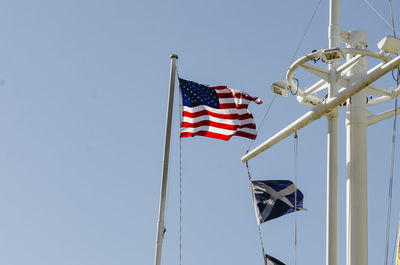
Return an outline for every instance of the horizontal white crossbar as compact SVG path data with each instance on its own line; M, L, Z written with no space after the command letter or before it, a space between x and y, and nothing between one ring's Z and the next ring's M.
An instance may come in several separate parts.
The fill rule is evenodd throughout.
M273 136L241 158L241 162L246 162L292 134L296 131L304 127L313 121L320 118L350 97L354 95L385 74L400 65L400 56L398 56L387 63L375 68L372 72L370 72L364 77L356 82L348 88L344 89L335 96L318 105L291 124Z

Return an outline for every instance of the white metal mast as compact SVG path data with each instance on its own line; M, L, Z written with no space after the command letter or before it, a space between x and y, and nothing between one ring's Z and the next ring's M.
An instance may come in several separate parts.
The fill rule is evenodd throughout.
M346 191L346 238L347 242L346 247L346 257L348 265L364 264L368 265L368 243L367 188L367 143L366 139L367 129L367 114L368 116L366 90L362 90L348 100L346 115L346 156L347 168ZM359 31L351 31L349 37L348 46L354 48L365 49L366 45L366 33ZM366 73L366 57L360 59L354 67L348 71L348 76L351 82L362 78ZM350 60L352 55L348 55L348 60Z
M161 184L160 201L158 223L157 234L156 238L155 265L160 265L161 263L162 245L164 237L164 234L166 230L164 225L165 207L166 196L167 188L167 183L169 160L170 142L173 107L174 93L175 82L176 68L176 60L178 59L178 55L172 53L171 57L170 83L169 84L169 96L168 101L166 122L165 141L164 149L163 164Z
M241 158L243 162L248 161L259 154L320 117L324 116L328 117L327 158L327 186L326 265L337 265L337 228L338 194L337 190L338 174L338 106L347 105L346 118L346 153L347 159L346 202L346 265L368 265L368 259L367 187L366 134L368 126L395 115L395 110L390 110L380 114L374 115L368 111L367 106L382 103L395 97L400 93L400 88L389 91L371 84L393 69L400 66L400 55L395 58L390 57L389 53L396 54L400 48L400 40L386 37L378 45L380 52L366 51L366 34L361 31L344 31L339 27L340 0L330 0L330 10L328 36L329 40L329 49L316 51L297 60L289 67L286 77L288 83L278 82L273 83L271 87L274 92L286 97L288 90L298 94L298 101L303 104L314 108L310 111ZM299 66L322 79L303 91L293 81L294 72ZM379 59L383 61L368 71L366 69L366 56ZM318 58L323 58L328 65L328 70L307 63ZM312 95L314 92L328 88L328 99L322 99ZM377 97L367 102L366 94L372 94ZM339 62L343 59L346 54L347 62L339 66ZM340 41L346 43L346 48L340 48ZM344 87L338 92L339 86Z
M337 240L338 190L338 115L339 117L338 107L337 107L327 115L328 123L327 148L327 180L326 223L326 265L337 265ZM329 48L336 48L340 46L340 0L332 0L330 3L330 9L328 35L329 44ZM336 96L338 92L338 86L336 82L331 82L328 86L328 99L332 98ZM329 75L335 75L339 63L335 61L328 65Z

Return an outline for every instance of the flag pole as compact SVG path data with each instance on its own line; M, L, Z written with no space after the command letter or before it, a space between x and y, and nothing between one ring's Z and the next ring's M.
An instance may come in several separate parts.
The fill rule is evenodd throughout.
M156 244L155 261L154 265L160 265L161 261L162 246L164 235L166 230L164 224L165 207L167 184L168 170L170 145L171 129L173 108L174 90L175 85L176 67L176 61L179 55L173 54L170 56L171 60L170 74L169 91L168 103L167 112L166 123L165 140L163 162L162 177L161 182L160 201L158 223L157 235Z

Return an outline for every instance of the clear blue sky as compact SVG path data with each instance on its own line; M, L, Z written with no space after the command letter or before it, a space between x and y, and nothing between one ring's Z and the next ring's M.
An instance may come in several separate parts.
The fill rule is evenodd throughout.
M318 0L288 1L205 1L54 0L5 0L0 5L0 265L144 265L153 263L158 212L170 60L171 52L179 55L178 70L181 77L202 83L214 85L227 85L263 99L264 105L250 104L258 126L273 96L269 88L270 82L282 80ZM207 264L263 264L246 168L240 160L251 141L237 136L226 142L202 137L182 139L182 183L183 187L182 264L200 265ZM298 185L305 195L304 205L309 211L298 213L298 235L297 264L325 264L326 131L328 122L324 118L299 131ZM370 265L383 263L392 130L393 119L389 119L368 128L369 251ZM179 196L179 108L175 104L166 219L167 232L164 244L162 265L178 264ZM341 27L347 30L361 29L367 32L369 49L376 50L376 42L393 31L361 0L341 1ZM253 179L294 179L293 140L291 136L250 162ZM266 252L289 264L293 264L294 250L294 214L262 224ZM309 110L291 97L276 99L254 144L259 144ZM322 2L307 34L295 58L328 46L328 0ZM344 112L342 108L340 121L339 192L339 264L345 264L345 137ZM399 180L400 139L397 138L392 227L392 240L400 211ZM371 0L372 4L389 20L389 8L386 2ZM393 88L396 83L389 77L381 81L381 86ZM371 111L378 112L394 107L392 101ZM396 25L399 29L399 3L394 3ZM299 76L300 87L311 83L307 76Z

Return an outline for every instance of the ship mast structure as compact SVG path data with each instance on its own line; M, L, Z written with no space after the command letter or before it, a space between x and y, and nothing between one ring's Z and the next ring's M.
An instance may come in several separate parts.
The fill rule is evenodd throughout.
M367 50L367 37L364 31L346 31L340 28L340 0L330 0L328 36L329 44L328 49L315 51L296 60L289 68L286 75L286 81L279 81L272 84L271 88L273 92L285 97L289 92L296 93L298 102L312 108L311 110L241 158L242 162L248 161L310 123L324 116L328 118L327 149L327 181L326 244L326 265L337 265L338 228L338 127L339 107L346 107L346 161L347 167L346 190L346 265L368 265L367 182L367 140L366 135L368 126L372 125L400 113L400 108L389 110L379 114L372 114L367 107L385 102L396 97L400 92L400 87L390 90L383 89L372 83L400 65L400 56L395 55L400 49L400 40L393 37L388 36L378 43L379 52ZM294 73L299 68L304 69L321 79L306 89L301 89L294 81ZM367 57L376 58L381 62L367 70ZM320 59L329 64L327 70L309 63ZM320 98L312 94L327 88L327 98ZM374 95L373 99L367 101L367 95ZM345 44L345 48L340 47L341 42Z

